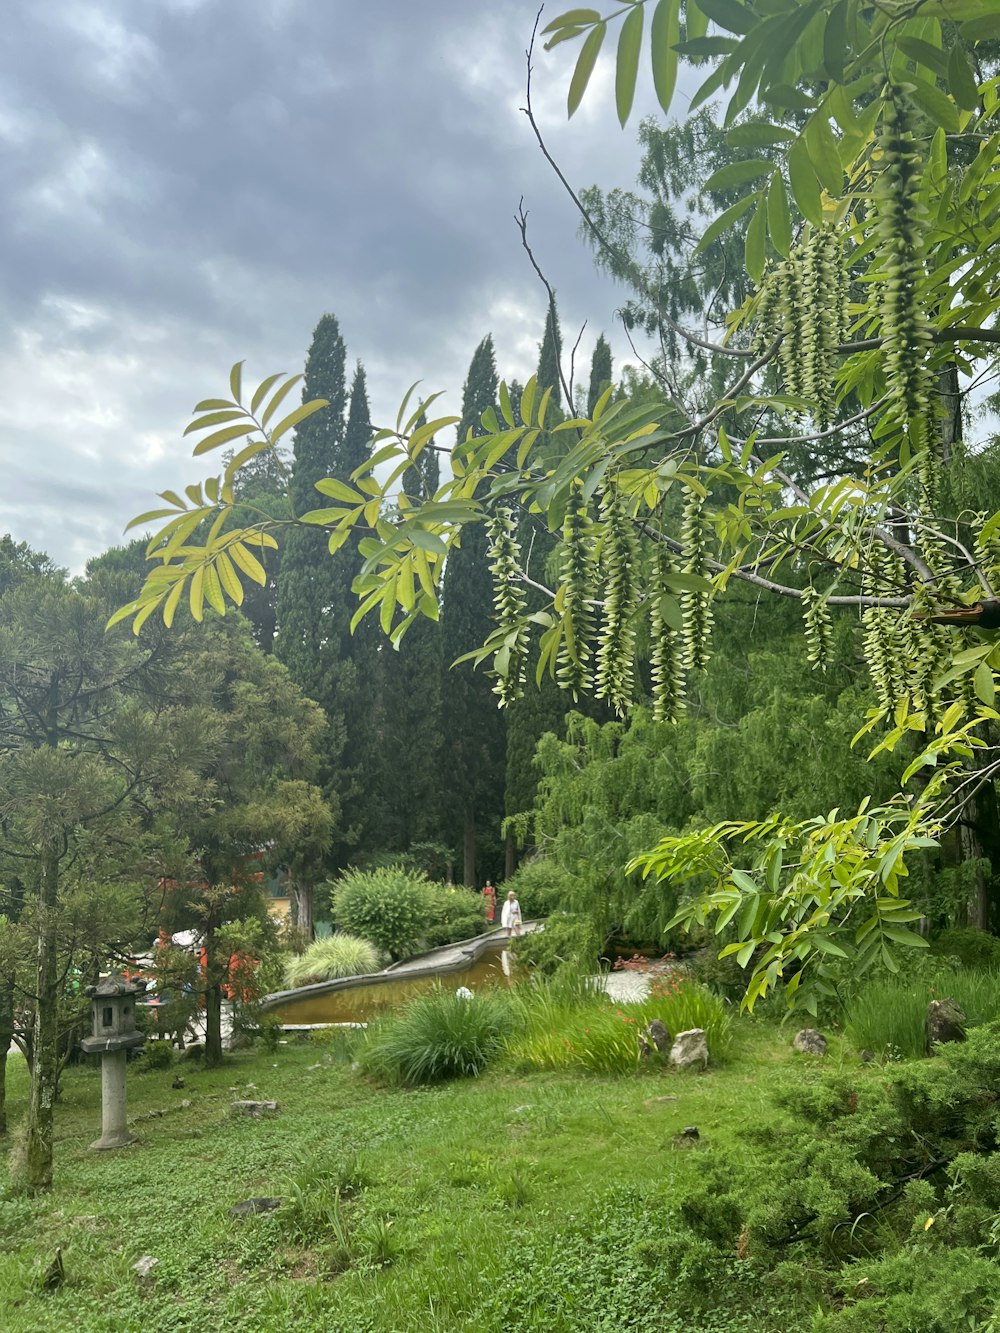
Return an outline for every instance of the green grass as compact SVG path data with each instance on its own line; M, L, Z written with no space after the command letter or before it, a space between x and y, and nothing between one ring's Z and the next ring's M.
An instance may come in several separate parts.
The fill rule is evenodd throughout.
M926 1015L929 1001L947 997L955 1000L966 1014L969 1026L977 1026L1000 1018L1000 974L987 970L945 967L932 974L929 980L912 981L900 978L880 980L863 987L847 1006L845 1032L855 1049L867 1049L880 1058L905 1059L918 1058L926 1054Z
M88 1151L100 1125L99 1071L70 1068L57 1117L57 1182L51 1196L28 1200L0 1187L0 1324L6 1333L119 1333L252 1327L275 1333L321 1329L353 1333L427 1330L576 1329L780 1333L809 1328L811 1314L769 1288L764 1272L735 1259L701 1292L675 1293L675 1192L698 1175L706 1148L754 1169L757 1151L738 1136L748 1117L781 1118L769 1100L772 1088L803 1076L783 1039L743 1032L731 1065L701 1075L660 1069L625 1078L551 1072L527 1076L491 1069L482 1077L407 1090L369 1084L322 1041L282 1045L274 1055L239 1053L219 1072L188 1065L129 1076L130 1113L141 1142L113 1155ZM267 1120L233 1119L228 1104L246 1095L280 1100L282 1114ZM262 1194L283 1197L283 1209L237 1221L225 1212L233 1203ZM15 1122L24 1116L27 1087L22 1061L11 1058L10 1109ZM68 1280L61 1290L42 1294L38 1279L60 1244ZM144 1253L160 1259L153 1292L140 1293L130 1266ZM703 1136L696 1152L679 1146L674 1136L693 1123ZM185 1088L170 1086L178 1067L184 1071Z

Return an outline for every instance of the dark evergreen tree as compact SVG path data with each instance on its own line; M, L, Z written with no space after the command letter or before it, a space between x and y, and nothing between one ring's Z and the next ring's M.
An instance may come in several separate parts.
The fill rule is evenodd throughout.
M502 816L505 757L505 720L497 708L490 678L465 664L445 674L443 685L442 791L446 801L449 840L462 847L463 881L473 887L477 882L477 843L489 838L495 849L491 854L486 843L486 857L499 858L499 828ZM477 523L464 529L461 546L450 554L443 580L441 631L444 664L447 668L455 659L484 641L492 625L492 585L487 556L488 539L484 523ZM475 351L464 387L459 439L464 439L469 429L475 434L481 433L481 415L496 404L498 381L492 337L488 334ZM496 875L498 866L484 859L480 848L481 872Z
M587 403L587 416L592 416L596 404L601 395L611 385L613 376L612 356L610 346L602 333L597 340L592 357Z
M303 692L322 706L328 721L320 779L325 794L339 820L330 859L334 864L342 854L346 831L340 813L342 764L347 740L345 697L354 683L353 669L346 655L350 617L351 554L345 549L331 559L324 531L295 526L284 543L277 589L275 653ZM345 474L346 349L335 316L327 314L317 324L306 362L302 401L325 397L330 406L309 418L296 432L289 492L294 513L302 514L322 503L314 484L323 477Z
M562 407L562 395L560 369L562 341L557 308L553 298L547 312L545 330L540 350L537 378L540 390L552 388L550 400L551 408L558 409Z

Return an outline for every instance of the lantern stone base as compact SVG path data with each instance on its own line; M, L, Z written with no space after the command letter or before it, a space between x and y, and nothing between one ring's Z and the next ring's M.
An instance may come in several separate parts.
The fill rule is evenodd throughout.
M124 1039L118 1049L104 1049L101 1053L102 1110L102 1133L100 1138L89 1145L92 1150L109 1150L125 1147L134 1142L136 1137L129 1132L127 1121L126 1067L128 1047L142 1043L141 1034L135 1034L140 1041Z

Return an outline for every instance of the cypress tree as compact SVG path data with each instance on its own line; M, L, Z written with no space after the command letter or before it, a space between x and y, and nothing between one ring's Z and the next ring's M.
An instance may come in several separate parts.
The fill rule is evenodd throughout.
M448 806L449 840L462 847L463 882L472 887L477 884L477 840L482 844L484 836L498 838L502 811L505 758L505 721L497 705L490 678L465 664L444 675L443 696L442 791ZM492 584L487 557L488 539L484 522L467 526L462 535L462 545L450 554L443 580L441 630L443 658L446 668L459 656L482 643L492 628ZM492 336L487 335L475 351L464 387L459 440L464 439L469 429L475 434L482 433L481 414L496 404L498 381ZM496 866L484 863L479 868L482 873L496 874ZM499 853L498 843L493 854L495 860Z
M323 531L293 528L283 553L278 584L276 653L300 688L324 708L329 727L321 777L323 790L338 818L330 855L331 868L339 868L370 835L367 773L374 739L373 719L376 642L369 626L351 636L350 621L357 602L351 588L361 558L350 544L331 557ZM307 420L296 434L290 492L297 515L324 503L314 484L327 475L345 480L368 456L371 427L364 368L357 364L346 418L345 346L335 316L325 315L316 327L306 366L302 399L327 398L331 406Z
M602 333L597 340L592 357L587 403L587 416L592 417L595 406L602 393L612 384L613 366L610 346Z
M547 313L543 340L541 344L537 374L539 389L552 388L550 402L552 408L559 409L562 405L560 366L562 347L562 340L557 309L554 298L550 303Z

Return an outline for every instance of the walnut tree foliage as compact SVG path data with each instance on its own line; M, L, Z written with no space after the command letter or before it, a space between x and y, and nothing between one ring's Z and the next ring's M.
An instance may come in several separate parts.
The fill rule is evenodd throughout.
M892 965L894 945L916 942L904 889L908 853L932 844L1000 764L991 739L1000 651L988 633L1000 624L1000 513L947 504L949 469L984 442L956 437L955 393L993 376L1000 269L1000 83L994 65L1000 18L991 0L921 0L872 6L857 0L778 0L756 9L737 0L635 0L611 12L573 8L546 26L550 46L577 50L567 98L570 115L579 107L602 47L616 37L615 106L623 125L629 117L645 44L660 105L670 107L679 60L697 62L706 77L690 108L711 104L741 156L715 170L704 190L735 197L701 234L702 251L741 224L743 277L719 340L702 339L675 320L677 336L730 367L715 401L694 410L602 394L587 416L555 422L550 391L529 380L515 415L507 387L452 448L448 474L430 497L407 485L428 442L449 423L407 394L394 427L375 433L372 458L347 481L320 481L316 488L333 503L297 516L326 533L331 550L359 538L358 610L397 640L419 616L434 616L449 553L491 515L494 625L475 660L496 676L502 702L517 695L530 641L538 668L574 697L597 694L624 716L641 694L637 643L650 642L652 709L663 720L681 715L687 691L709 664L716 604L741 585L798 603L810 656L821 672L832 640L832 619L844 606L862 617L865 658L879 699L864 727L876 752L902 749L910 796L802 821L775 815L665 842L637 862L648 873L707 885L688 917L737 928L739 954L759 959L750 998L786 981L813 1004L827 956ZM153 568L142 594L117 614L140 624L158 609L169 621L185 593L195 614L243 595L235 567L256 578L248 546L275 540L269 525L223 532L235 461L220 480L136 521L169 520L148 546ZM261 451L274 439L264 404L277 381L266 381L246 403L235 374L231 400L201 404L202 453L243 431ZM528 607L513 525L525 511L544 523L560 550L546 578L530 578L544 605ZM864 432L868 450L819 482L801 479L785 463L790 450L826 446L844 431ZM204 518L220 525L198 544L191 535ZM397 521L383 517L393 497Z

